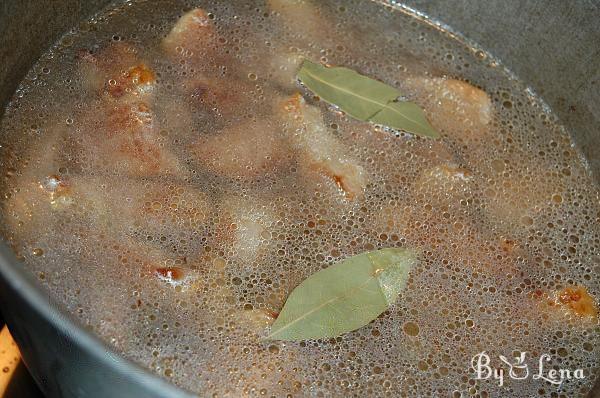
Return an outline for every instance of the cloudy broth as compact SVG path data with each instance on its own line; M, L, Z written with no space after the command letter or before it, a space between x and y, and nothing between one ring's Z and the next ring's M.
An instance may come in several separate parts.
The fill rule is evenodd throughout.
M592 387L599 364L600 336L596 301L600 291L599 190L566 130L541 100L491 56L405 10L369 1L167 1L118 3L71 30L39 60L19 87L2 120L1 147L3 235L27 268L81 322L120 353L183 388L207 396L580 396ZM416 248L420 257L396 303L368 325L336 338L291 342L268 341L264 339L291 291L311 274L350 256L388 246ZM406 98L420 105L443 137L433 140L355 120L316 97L294 79L300 59L347 67L398 88ZM514 363L522 351L530 376L515 381L500 355ZM552 368L572 371L559 386L532 376ZM486 374L484 351L490 368L505 368L504 381ZM288 112L292 103L304 122Z

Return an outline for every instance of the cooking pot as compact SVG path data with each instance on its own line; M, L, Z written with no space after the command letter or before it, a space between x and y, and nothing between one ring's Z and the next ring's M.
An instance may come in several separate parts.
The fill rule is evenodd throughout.
M468 38L500 59L511 70L544 98L570 132L587 160L598 182L600 173L600 153L596 150L600 145L600 35L600 3L593 0L580 0L576 2L507 0L491 2L476 0L409 0L397 5L429 16L431 23L439 24L457 35L458 39ZM23 360L43 392L52 397L184 397L189 395L123 358L76 322L38 286L33 277L26 272L7 247L0 243L0 307L12 334L21 349ZM60 35L108 4L111 0L2 0L0 4L0 109L4 109L20 81L36 60ZM600 396L600 382L590 396Z

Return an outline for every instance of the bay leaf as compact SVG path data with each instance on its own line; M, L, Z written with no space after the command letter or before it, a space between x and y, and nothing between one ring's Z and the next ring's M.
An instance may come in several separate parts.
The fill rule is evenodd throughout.
M400 93L397 89L358 73L353 70L343 67L327 67L304 59L297 76L303 84L325 101L335 105L351 116L360 120L367 121L389 103L399 97Z
M409 271L418 262L415 250L399 248L388 248L363 253L346 259L311 275L293 290L275 322L267 339L280 340L298 340L335 337L357 329L369 323L394 303L401 290L405 287Z
M304 59L297 76L305 86L325 101L338 107L352 117L362 121L369 121L389 127L432 138L438 138L439 134L429 123L422 109L413 103L405 101L397 101L401 94L397 89L379 81L360 74L353 70L343 67L328 67Z
M393 128L404 130L417 135L433 138L438 138L440 135L430 124L421 108L417 105L411 102L401 101L394 101L387 104L388 105L369 119L371 122Z

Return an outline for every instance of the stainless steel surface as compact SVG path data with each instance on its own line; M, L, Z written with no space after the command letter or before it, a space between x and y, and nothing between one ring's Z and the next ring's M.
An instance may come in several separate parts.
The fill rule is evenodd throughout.
M587 157L597 179L600 174L600 156L596 150L600 143L600 66L600 3L592 0L566 1L557 0L539 1L500 0L496 1L466 0L408 0L404 3L435 18L474 41L497 57L544 98L574 135L575 140ZM19 344L26 363L45 392L55 397L134 397L180 396L182 393L117 356L75 323L54 304L21 267L3 244L0 248L0 305L13 334ZM39 55L64 32L106 4L109 0L5 0L0 2L0 110L4 107L20 81ZM599 386L593 396L600 396Z

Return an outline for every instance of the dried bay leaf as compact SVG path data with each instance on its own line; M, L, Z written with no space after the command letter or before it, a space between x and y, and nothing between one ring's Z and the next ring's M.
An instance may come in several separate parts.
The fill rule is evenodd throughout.
M396 89L376 80L371 79L345 67L327 67L304 59L299 71L298 76L302 83L324 100L337 106L353 117L364 121L368 120L389 103L400 96L400 92Z
M297 76L304 85L325 101L337 106L349 115L361 121L369 121L392 128L404 130L411 133L436 139L440 135L429 123L422 109L415 104L396 100L402 94L396 89L386 84L363 75L345 67L327 67L304 59Z
M417 262L416 254L413 250L400 248L389 248L363 253L346 259L311 275L292 291L266 339L283 340L298 340L335 337L344 333L355 330L369 323L393 304L401 290L405 287L409 271Z
M417 105L411 102L401 101L394 101L387 104L386 107L369 119L371 122L389 127L400 129L418 135L433 138L438 138L439 134L430 124L421 108Z

